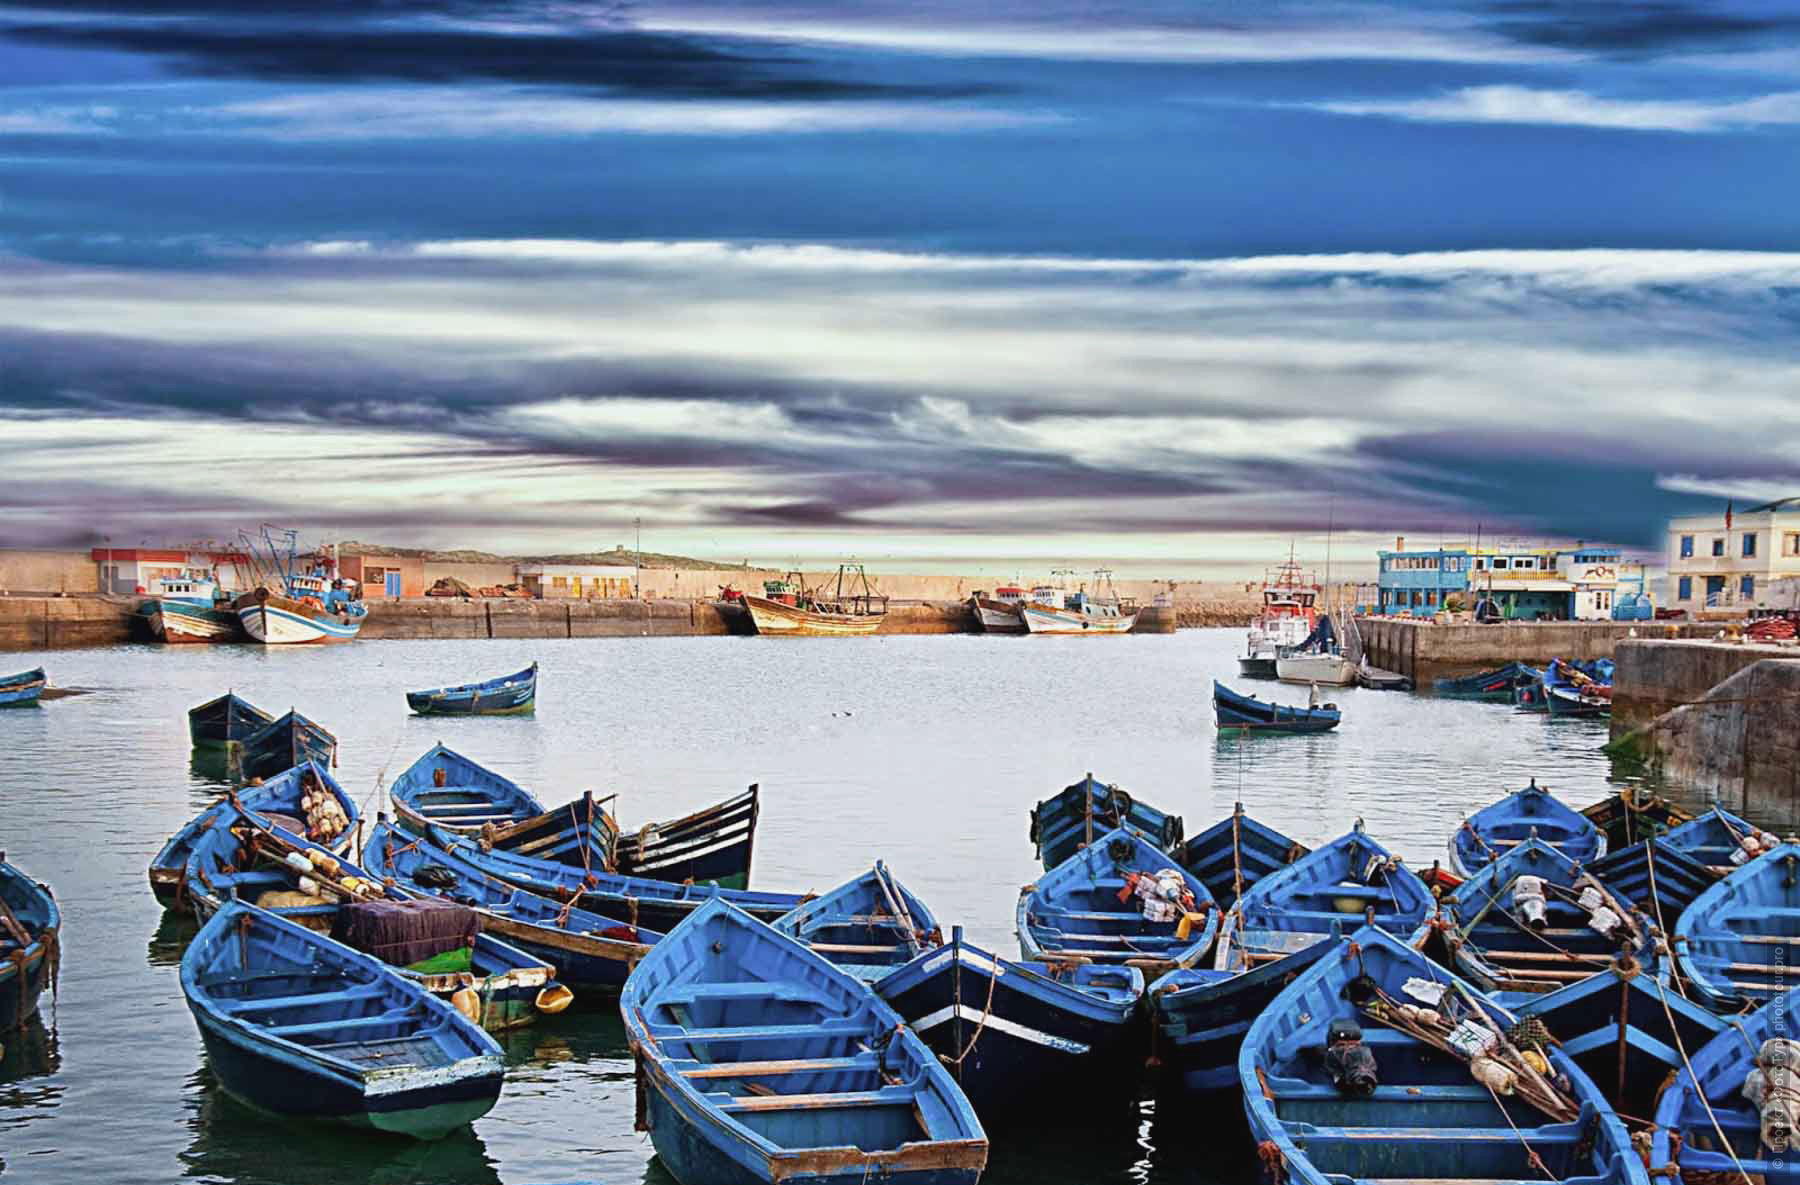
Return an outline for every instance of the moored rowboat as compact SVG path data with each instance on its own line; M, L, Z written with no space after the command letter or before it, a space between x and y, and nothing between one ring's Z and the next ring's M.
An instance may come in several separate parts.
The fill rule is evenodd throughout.
M508 715L529 713L534 710L539 665L534 662L529 668L509 675L475 683L406 693L407 704L415 713L423 715Z
M251 736L272 722L272 716L229 691L225 695L188 710L190 742L196 748L228 750L241 745Z
M873 869L818 897L805 901L772 923L772 927L865 981L873 982L923 952L942 944L941 928L927 906L890 875L884 863L877 861Z
M1465 879L1506 851L1534 835L1578 863L1587 863L1606 853L1606 839L1595 824L1536 785L1534 778L1527 787L1471 814L1453 835L1449 845L1450 868Z
M1793 1185L1800 1180L1800 1163L1791 1146L1794 1100L1791 1077L1770 1090L1771 1078L1791 1072L1795 1051L1792 1044L1800 1028L1800 994L1790 990L1770 1000L1752 1014L1738 1018L1696 1051L1657 1103L1651 1140L1650 1171L1658 1181L1748 1181L1771 1185Z
M1030 812L1030 837L1046 870L1056 867L1097 836L1123 825L1148 836L1155 845L1170 853L1179 849L1183 835L1183 819L1136 799L1116 785L1101 784L1090 771L1083 779L1036 805Z
M60 958L60 910L49 887L30 878L26 873L5 861L4 853L0 853L0 1034L24 1027L37 1013L43 990L54 987Z
M37 703L46 684L46 676L43 667L8 676L0 676L0 707L29 706Z

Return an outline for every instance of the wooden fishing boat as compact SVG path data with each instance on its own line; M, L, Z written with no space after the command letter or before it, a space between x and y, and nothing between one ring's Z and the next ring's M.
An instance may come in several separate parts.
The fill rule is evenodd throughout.
M1606 839L1609 850L1661 835L1692 818L1691 813L1662 797L1638 787L1620 787L1616 794L1582 809L1581 814L1596 826Z
M1030 836L1045 870L1057 867L1098 835L1123 825L1143 834L1165 851L1178 851L1183 839L1183 819L1138 801L1118 786L1099 783L1090 772L1084 778L1034 807L1030 813Z
M1610 850L1606 855L1586 865L1586 869L1623 900L1643 911L1666 933L1671 933L1676 919L1716 878L1708 869L1685 854L1669 846L1664 838L1656 838Z
M1649 1170L1657 1180L1683 1182L1755 1182L1759 1185L1793 1185L1800 1180L1800 1158L1795 1157L1788 1133L1792 1127L1791 1084L1783 1092L1768 1092L1771 1067L1792 1066L1791 1050L1769 1042L1792 1042L1800 1027L1800 996L1790 991L1773 998L1750 1015L1732 1018L1731 1024L1694 1052L1657 1103L1651 1135ZM1752 1102L1751 1094L1761 1095L1761 1102Z
M776 929L863 980L872 983L927 950L942 945L942 932L928 907L890 875L884 863L877 861L873 869L818 897L806 901L770 924Z
M0 853L0 1034L23 1028L37 1013L42 991L55 988L60 958L60 910L49 887L34 880L18 868L6 862L4 853Z
M191 745L197 748L229 751L240 746L251 736L274 721L270 715L233 693L229 693L189 710L188 716Z
M680 883L689 881L740 890L749 886L760 805L759 785L751 784L745 791L677 819L644 824L634 830L619 827L612 854L612 870L621 874Z
M1174 854L1177 862L1205 885L1214 898L1223 905L1237 901L1247 889L1266 875L1297 860L1309 851L1306 847L1246 814L1241 803L1235 803L1232 814L1190 839Z
M298 836L250 810L243 810L227 824L210 829L195 845L184 874L188 900L203 921L236 898L320 932L382 960L490 1031L515 1028L566 1009L574 996L557 981L554 966L481 931L473 908L433 898L372 876L360 866Z
M1547 708L1552 717L1605 717L1611 714L1612 691L1609 661L1601 672L1591 673L1560 659L1553 659L1541 680ZM1603 673L1604 679L1596 676Z
M296 711L291 710L245 737L236 754L238 773L245 778L268 778L310 760L325 768L336 766L337 739L334 734Z
M487 875L421 840L397 831L383 818L371 832L363 850L363 866L381 877L393 877L408 889L443 897L475 907L481 914L483 930L556 967L559 981L579 993L619 988L653 944L663 937L659 932L621 922L515 888Z
M1512 702L1517 710L1534 713L1544 713L1549 710L1543 686L1544 670L1526 665L1514 687Z
M1090 1108L1096 1099L1136 1094L1129 1088L1142 1064L1141 1023L1136 1010L1146 982L1136 967L1027 963L1008 960L967 942L960 927L954 927L949 945L927 950L874 983L875 990L938 1055L986 1123L1002 1116L1037 1117L1047 1109ZM1068 1091L1071 1081L1081 1083L1080 1091Z
M862 982L721 900L698 909L647 956L621 995L620 1007L637 1070L640 1130L647 1130L663 1166L681 1185L742 1185L746 1182L854 1185L877 1180L898 1185L973 1185L987 1162L988 1142L974 1109L932 1051Z
M1800 845L1784 843L1741 867L1707 889L1679 918L1675 926L1675 946L1681 971L1693 991L1714 1011L1734 1012L1768 1000L1800 984L1800 969L1790 952L1800 944Z
M1021 891L1015 919L1023 957L1028 962L1083 962L1137 966L1148 975L1197 964L1211 948L1219 927L1219 908L1204 885L1136 831L1120 827L1106 833Z
M1579 865L1541 839L1532 837L1504 851L1442 900L1437 921L1456 972L1484 991L1547 992L1616 965L1635 973L1665 979L1668 972L1656 949L1662 936L1639 911Z
M1433 681L1433 692L1446 697L1504 703L1514 702L1516 689L1522 681L1534 680L1538 677L1536 671L1525 663L1513 662L1503 666L1466 675L1438 678Z
M258 785L246 787L238 794L236 802L341 855L349 849L361 820L356 804L323 766L309 761ZM213 827L227 826L238 809L230 799L215 803L171 835L153 859L147 872L154 897L166 908L177 908L182 902L186 866L198 839Z
M1318 733L1335 728L1341 720L1341 713L1335 704L1301 707L1278 704L1238 693L1215 680L1213 687L1213 699L1217 729L1222 733L1233 730L1284 733Z
M1644 1126L1655 1113L1656 1100L1681 1064L1681 1050L1697 1050L1725 1027L1727 1023L1685 998L1663 979L1610 967L1549 992L1534 995L1516 1004L1520 1019L1537 1019L1565 1053L1588 1073L1612 1106L1633 1126Z
M1255 881L1225 915L1212 967L1172 971L1149 985L1156 1058L1191 1091L1204 1092L1234 1088L1239 1049L1250 1024L1294 975L1323 956L1334 938L1370 922L1413 943L1423 942L1426 922L1437 905L1428 887L1399 860L1363 831L1360 823L1350 832Z
M1528 786L1468 816L1449 842L1449 859L1452 870L1465 879L1501 854L1534 835L1578 863L1588 863L1606 853L1606 840L1594 823L1536 785L1534 778Z
M666 881L616 874L496 848L483 848L478 840L432 826L426 836L432 846L453 854L485 874L539 895L574 903L594 913L666 933L704 902L719 896L761 920L772 921L809 899L810 895L743 889L727 889L711 884Z
M8 676L0 676L0 707L23 707L37 704L46 685L46 676L43 667Z
M476 834L488 827L505 828L546 814L544 806L531 794L515 782L446 747L440 741L392 781L389 794L400 824L421 834L428 825L436 825L461 834Z
M1567 1086L1561 1089L1536 1070L1505 1036L1517 1017L1404 943L1376 927L1364 927L1299 974L1249 1027L1239 1059L1239 1079L1253 1140L1264 1143L1261 1160L1293 1185L1354 1181L1513 1182L1544 1180L1600 1185L1649 1185L1645 1170L1621 1121L1582 1068L1554 1044L1536 1053ZM1490 1049L1474 1063L1457 1047ZM1509 1098L1490 1088L1490 1081L1504 1087Z
M1716 805L1703 814L1668 831L1663 838L1666 844L1706 867L1715 877L1723 876L1780 842L1776 837L1755 827L1742 818Z
M1002 586L995 589L992 597L986 596L979 592L972 594L968 603L981 632L997 634L1019 634L1027 632L1021 614L1021 606L1025 598L1025 590L1015 586Z
M874 590L861 564L840 565L835 590L809 590L798 572L792 572L779 581L765 581L764 595L743 594L742 599L757 635L770 636L853 636L874 634L886 615L888 599Z
M423 715L506 715L525 714L534 711L539 664L534 662L529 668L509 675L475 683L406 693L407 702L413 712Z
M426 1139L437 1139L486 1113L499 1098L505 1062L493 1039L457 1011L376 960L291 921L239 902L229 902L204 926L181 958L180 983L205 1045L214 1078L229 1095L258 1110L290 1118L332 1121Z
M151 636L167 644L239 641L242 635L239 619L230 606L230 596L220 591L215 573L202 569L190 569L177 576L158 577L150 583L150 598L138 607Z

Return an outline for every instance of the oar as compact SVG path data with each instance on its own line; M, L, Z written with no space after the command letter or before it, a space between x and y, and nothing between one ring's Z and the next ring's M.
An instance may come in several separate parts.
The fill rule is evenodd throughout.
M915 956L922 952L923 948L914 924L897 893L890 884L884 866L878 861L874 870L876 879L890 910L901 924L906 942Z

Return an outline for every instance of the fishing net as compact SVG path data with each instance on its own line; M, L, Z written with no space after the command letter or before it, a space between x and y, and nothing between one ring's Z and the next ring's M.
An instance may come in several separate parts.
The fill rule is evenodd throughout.
M471 908L442 900L424 899L404 901L373 901L348 903L337 915L330 935L335 939L389 963L403 966L417 963L448 951L471 946L480 928L479 915Z

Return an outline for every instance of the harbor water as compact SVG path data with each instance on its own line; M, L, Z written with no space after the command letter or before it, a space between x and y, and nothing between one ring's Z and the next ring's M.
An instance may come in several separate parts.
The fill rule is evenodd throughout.
M342 784L366 800L437 739L510 776L553 804L590 789L609 795L625 828L683 813L759 782L763 799L752 880L758 887L824 891L880 859L946 923L963 923L971 940L1013 954L1017 892L1040 871L1026 833L1028 808L1089 771L1204 828L1242 801L1248 812L1310 845L1346 830L1356 818L1416 866L1430 865L1466 813L1535 778L1578 807L1612 793L1603 722L1548 720L1499 706L1332 688L1346 718L1337 733L1306 737L1218 737L1211 722L1211 679L1235 680L1241 630L1095 639L957 636L798 640L706 638L359 643L341 647L139 646L0 656L0 672L45 664L53 684L91 692L0 715L0 846L10 860L53 887L65 913L60 991L31 1028L8 1036L0 1075L0 1173L23 1182L207 1181L212 1182L668 1182L634 1121L633 1073L613 998L502 1037L511 1070L500 1103L470 1130L431 1145L287 1123L249 1113L216 1090L177 983L177 964L193 923L165 916L147 891L144 867L166 836L222 790L217 773L189 753L185 710L230 688L272 713L294 707L338 734ZM994 1132L988 1182L1221 1182L1247 1180L1247 1148L1227 1157L1190 1101L1088 1099L1084 1120ZM513 671L537 659L543 668L535 717L431 720L408 715L402 691ZM1238 685L1302 704L1305 688Z

